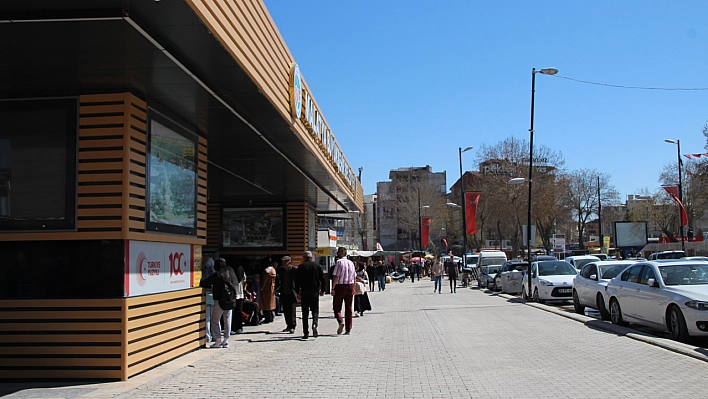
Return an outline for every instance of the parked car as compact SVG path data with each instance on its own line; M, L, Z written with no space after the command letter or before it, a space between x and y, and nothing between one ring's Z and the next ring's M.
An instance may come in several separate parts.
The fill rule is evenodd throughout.
M478 288L484 288L491 289L494 285L494 279L496 275L501 268L501 265L490 265L488 266L480 266L479 269Z
M577 256L570 256L565 259L566 261L578 270L581 270L584 265L591 262L595 262L600 261L600 258L592 255L581 255Z
M497 274L499 267L507 261L506 255L503 251L493 250L483 250L479 252L477 267L479 271L477 274L478 284L479 287L489 287L488 281L489 277L489 268L483 268L486 266L500 266L495 268L493 274ZM492 275L492 285L494 284Z
M676 250L672 250L674 251L663 251L652 253L649 258L649 260L675 259L679 259L685 257L686 255L684 251Z
M549 300L572 300L572 287L573 279L578 271L566 261L554 260L556 261L540 261L532 263L531 272L531 287L533 300L539 303L544 303ZM527 299L527 286L528 282L525 276L522 281L522 297Z
M607 254L602 253L598 253L596 254L591 255L597 257L602 261L605 261L609 259Z
M503 293L511 293L515 294L521 292L521 281L525 272L528 268L528 262L519 260L512 260L503 264L499 272L496 274L495 279L494 289Z
M708 262L685 260L659 260L657 261L643 261L629 267L618 276L609 281L605 289L606 304L613 324L623 325L629 322L669 331L675 340L685 342L691 336L708 336Z
M603 320L610 320L610 315L605 306L605 300L604 295L606 286L608 281L618 275L628 267L636 263L636 261L623 260L607 260L609 261L591 262L583 266L579 274L575 276L573 283L573 302L575 313L583 314L586 307L597 309L600 313Z
M693 260L704 261L708 261L708 257L704 256L688 256L686 257L682 257L681 260Z

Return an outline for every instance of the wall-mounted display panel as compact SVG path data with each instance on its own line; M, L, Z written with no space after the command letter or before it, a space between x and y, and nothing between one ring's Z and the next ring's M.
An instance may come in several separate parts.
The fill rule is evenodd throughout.
M222 247L227 248L284 248L284 211L282 207L263 207L261 208L223 208L221 220L222 230Z

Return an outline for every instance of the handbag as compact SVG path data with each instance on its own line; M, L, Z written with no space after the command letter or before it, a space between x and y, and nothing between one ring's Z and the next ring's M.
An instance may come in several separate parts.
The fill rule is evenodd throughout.
M367 290L366 285L362 282L356 282L355 287L355 295L360 295L364 294Z

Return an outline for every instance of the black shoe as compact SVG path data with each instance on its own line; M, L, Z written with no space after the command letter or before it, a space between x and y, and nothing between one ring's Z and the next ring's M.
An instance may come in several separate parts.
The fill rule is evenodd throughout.
M343 334L346 335L350 335L350 331L347 331Z
M294 334L294 329L290 329L286 332L289 334Z
M318 332L317 327L313 326L312 328L313 332L313 337L317 338L318 336Z
M289 332L290 330L289 326L288 328L287 326L286 328L281 331L284 332Z
M302 339L306 340L310 337L309 336L308 334L304 334L302 337Z

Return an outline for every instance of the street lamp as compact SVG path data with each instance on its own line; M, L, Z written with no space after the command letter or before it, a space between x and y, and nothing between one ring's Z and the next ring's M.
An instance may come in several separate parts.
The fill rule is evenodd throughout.
M470 146L463 149L460 147L458 148L459 152L460 179L461 203L462 221L462 225L463 251L462 255L463 267L466 267L467 238L466 223L466 216L465 197L465 186L463 176L462 153L474 148Z
M528 266L527 272L528 276L529 299L531 296L531 237L532 213L532 194L533 172L533 151L534 129L534 117L535 83L535 77L538 72L545 75L554 75L558 73L558 69L550 67L539 70L532 68L532 83L531 102L530 135L529 158L528 196L527 248Z
M683 204L682 193L682 163L680 145L680 140L678 139L675 140L671 139L665 139L665 142L677 145L678 173L678 198L680 203ZM681 239L681 248L685 253L684 230L683 226L681 223L681 213L679 210L679 224Z

